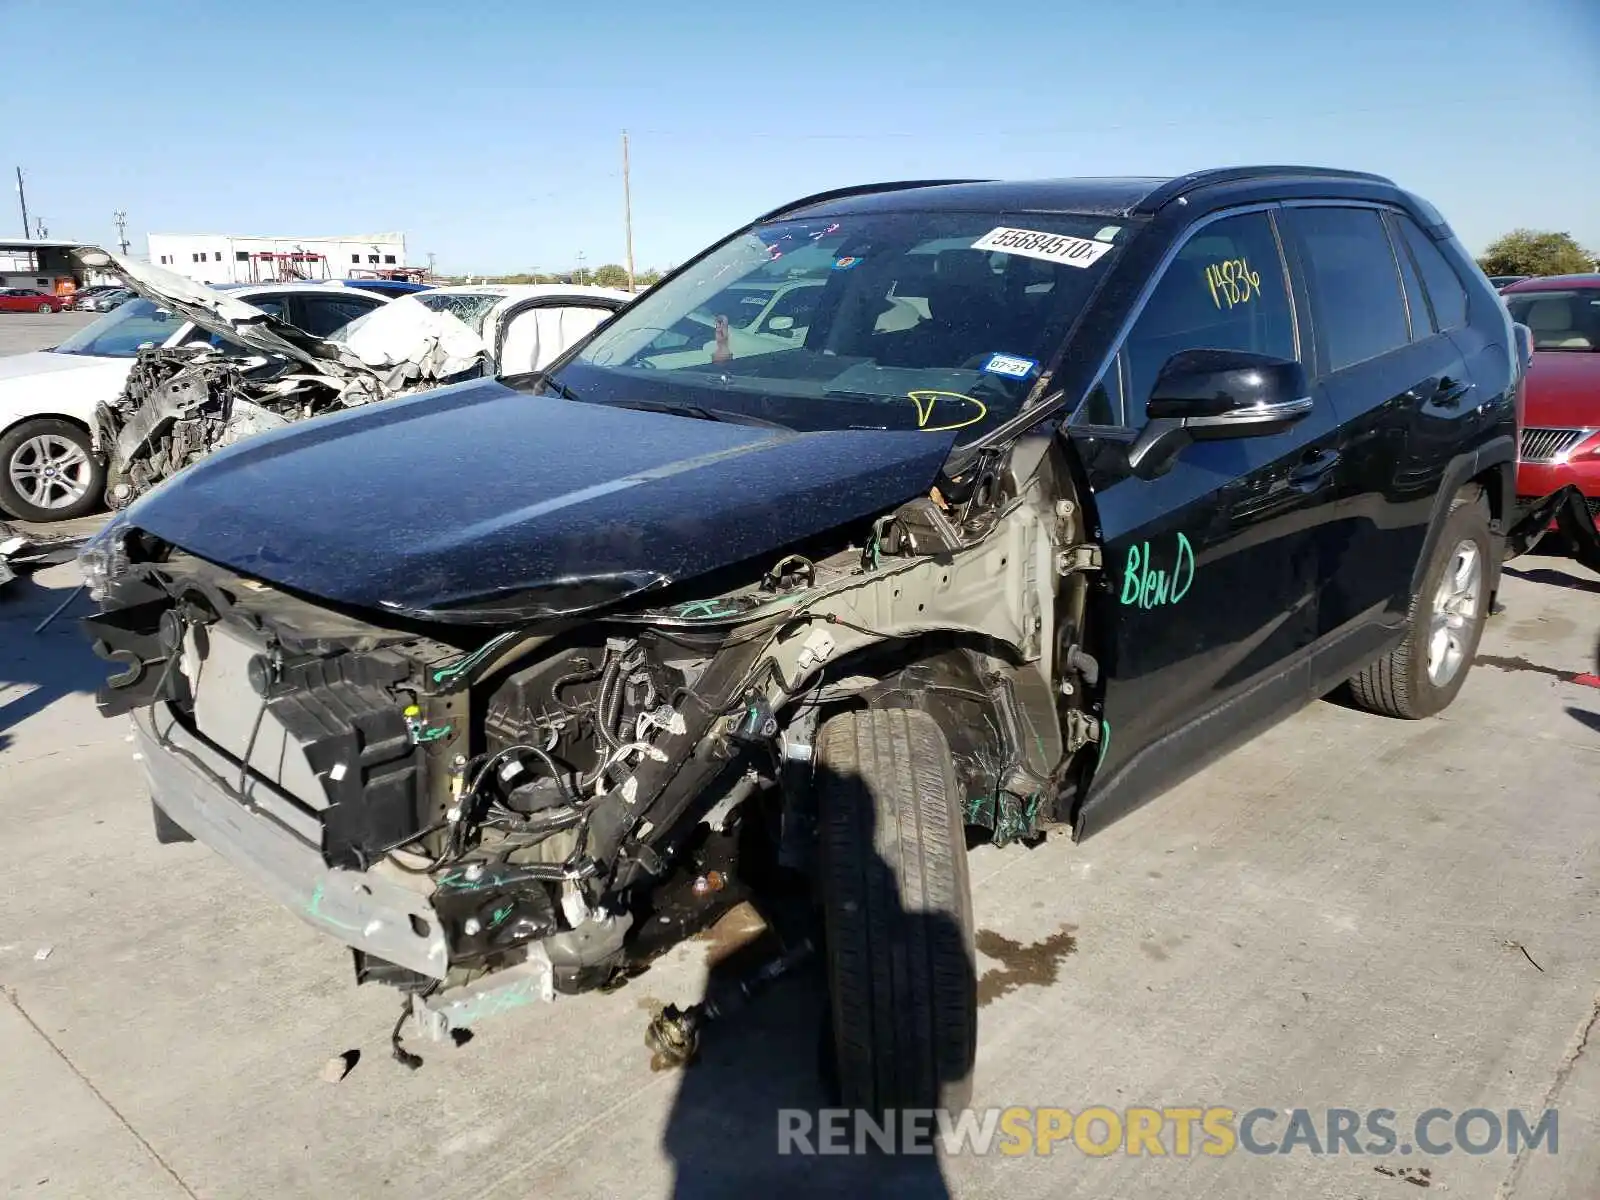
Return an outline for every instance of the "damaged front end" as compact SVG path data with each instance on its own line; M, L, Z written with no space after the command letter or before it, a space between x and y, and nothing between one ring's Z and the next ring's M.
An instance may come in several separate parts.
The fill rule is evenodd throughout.
M91 549L104 610L84 622L98 653L117 668L97 698L102 713L131 715L163 838L196 838L222 853L296 913L353 948L357 978L404 988L424 1030L435 1037L529 1002L600 987L629 974L745 897L805 890L815 846L810 780L816 729L830 715L849 708L922 708L947 731L968 820L1000 842L1032 837L1068 812L1093 757L1096 663L1081 643L1089 587L1075 563L1093 564L1079 510L1062 496L1063 467L1040 446L1025 473L990 470L958 501L933 493L757 566L738 565L633 601L499 626L449 624L326 605L188 555L122 519Z
M92 430L92 447L108 461L106 499L112 508L123 508L184 467L237 442L321 414L423 390L480 373L487 351L482 340L453 316L421 309L389 322L369 322L359 343L317 338L237 298L162 269L95 249L74 252L85 265L114 268L140 296L179 314L213 337L174 347L141 348L121 394L97 407Z
M225 354L207 346L142 349L123 390L114 401L98 406L92 444L108 461L107 498L113 508L123 508L186 465L248 437L341 407L362 403L373 397L376 389L349 375L310 373L280 361L280 372L271 372L269 360Z

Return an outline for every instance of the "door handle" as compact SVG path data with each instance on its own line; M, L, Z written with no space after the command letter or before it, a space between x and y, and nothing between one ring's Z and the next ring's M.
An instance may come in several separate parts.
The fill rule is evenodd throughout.
M1340 461L1340 453L1329 450L1307 451L1299 464L1290 471L1289 478L1291 485L1299 490L1307 492L1313 491L1325 480Z
M1457 406L1464 397L1473 390L1475 385L1470 381L1463 380L1458 381L1445 377L1437 386L1432 397L1432 403L1440 407L1452 408Z

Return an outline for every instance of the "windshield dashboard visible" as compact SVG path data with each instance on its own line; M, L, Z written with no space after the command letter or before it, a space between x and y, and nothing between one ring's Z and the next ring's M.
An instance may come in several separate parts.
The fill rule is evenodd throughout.
M1133 232L1132 220L1073 214L906 211L790 220L762 225L727 243L628 307L544 384L574 400L741 413L798 430L857 428L952 433L964 444L1019 413L1046 366Z

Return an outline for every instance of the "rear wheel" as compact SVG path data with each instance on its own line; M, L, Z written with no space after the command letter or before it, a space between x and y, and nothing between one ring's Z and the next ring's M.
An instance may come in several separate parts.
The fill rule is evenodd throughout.
M92 451L88 432L71 422L54 417L24 421L0 437L0 507L18 519L36 522L59 521L86 515L99 509L105 482L105 469Z
M1361 671L1350 682L1351 696L1359 706L1376 713L1409 719L1429 717L1445 709L1460 691L1473 660L1488 616L1492 542L1487 505L1480 488L1472 488L1458 496L1452 503L1429 567L1413 600L1405 640L1393 652Z
M41 302L38 307L38 312L42 314L47 314L55 311L54 306L48 302Z
M892 1109L962 1108L970 1098L976 1039L976 993L971 905L958 786L946 738L931 716L918 710L851 711L828 720L818 737L817 780L823 898L834 1053L841 1100L849 1107L877 1113Z

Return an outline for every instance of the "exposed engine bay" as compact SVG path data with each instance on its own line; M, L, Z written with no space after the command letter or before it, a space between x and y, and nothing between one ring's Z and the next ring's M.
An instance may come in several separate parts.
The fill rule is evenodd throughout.
M245 438L342 407L356 406L388 394L372 376L329 361L324 374L310 372L300 364L226 353L203 344L198 347L141 349L126 385L115 401L97 408L93 447L109 459L107 498L113 507L122 508L186 465Z
M281 900L355 949L357 979L391 982L411 993L417 1016L436 1036L508 1005L596 987L633 970L753 892L804 891L816 840L810 797L817 729L830 714L852 708L917 708L933 716L949 741L968 824L1002 845L1071 819L1098 740L1098 665L1085 636L1099 551L1088 538L1060 450L1042 436L1011 446L1006 465L980 461L954 498L934 491L862 526L838 530L773 562L745 564L623 606L509 627L438 625L328 607L188 555L130 527L99 548L103 610L85 622L100 655L119 667L98 696L102 712L133 714L164 839L200 838L258 876ZM225 422L275 413L255 390L205 418ZM221 363L196 372L218 389L251 387ZM185 382L183 369L161 378L156 359L140 366L157 388ZM187 431L153 444L180 448Z

